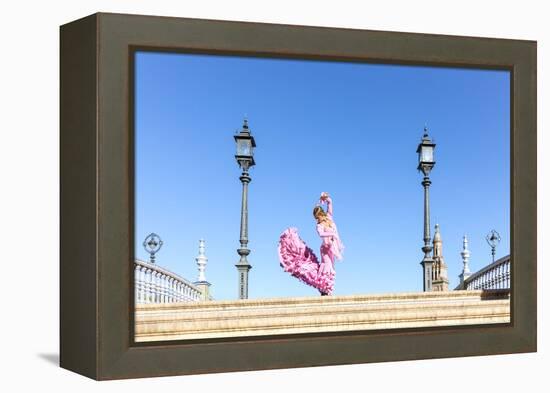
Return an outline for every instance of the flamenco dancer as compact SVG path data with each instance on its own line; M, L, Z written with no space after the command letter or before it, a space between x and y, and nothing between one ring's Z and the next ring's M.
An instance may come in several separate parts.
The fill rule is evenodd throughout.
M333 207L332 200L327 192L323 192L313 211L313 215L317 223L316 228L322 242L320 249L321 263L315 254L299 236L296 228L292 227L287 229L281 234L278 248L280 264L283 269L306 284L317 288L322 296L331 295L333 291L335 275L334 263L335 259L342 260L343 245L340 239L333 217ZM326 203L326 211L321 207Z

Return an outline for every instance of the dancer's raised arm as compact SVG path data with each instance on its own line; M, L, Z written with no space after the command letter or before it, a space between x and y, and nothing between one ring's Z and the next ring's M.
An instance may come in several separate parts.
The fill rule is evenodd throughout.
M332 200L328 193L326 192L322 192L321 195L320 199L320 203L326 203L327 205L327 216L332 220L333 213Z
M328 194L325 200L327 204L327 214L330 219L332 219L333 213L333 209L332 200Z

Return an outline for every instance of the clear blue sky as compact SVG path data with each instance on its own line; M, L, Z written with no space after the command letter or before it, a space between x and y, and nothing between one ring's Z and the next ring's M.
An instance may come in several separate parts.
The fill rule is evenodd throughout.
M503 237L496 257L509 254L510 214L509 75L507 71L442 68L141 52L136 57L136 257L148 259L140 243L149 232L157 232L165 241L156 263L194 281L197 277L196 258L199 238L206 238L207 274L216 300L237 298L237 272L241 187L233 137L246 115L257 144L249 200L250 289L250 298L318 295L316 291L281 270L276 248L280 233L289 226L297 227L302 238L318 253L320 243L311 211L321 191L328 191L333 198L335 220L345 247L345 260L336 264L335 294L422 291L421 253L423 220L423 194L416 152L425 122L437 144L431 191L432 233L435 222L440 224L443 242L443 252L449 271L450 285L454 288L462 268L460 254L464 232L469 236L472 272L490 263L490 249L484 237L494 227Z

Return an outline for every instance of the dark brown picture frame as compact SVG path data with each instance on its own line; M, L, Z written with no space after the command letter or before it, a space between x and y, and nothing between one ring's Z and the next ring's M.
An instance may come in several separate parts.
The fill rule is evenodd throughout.
M536 270L536 202L537 184L536 151L536 42L530 41L265 24L99 13L61 26L61 172L60 363L62 367L98 380L170 375L344 364L526 352L536 351L537 325ZM447 66L510 70L511 74L511 261L512 265L511 322L507 324L306 334L195 340L138 344L133 341L133 100L132 87L133 75L132 52L139 49L188 53L205 53L417 65Z

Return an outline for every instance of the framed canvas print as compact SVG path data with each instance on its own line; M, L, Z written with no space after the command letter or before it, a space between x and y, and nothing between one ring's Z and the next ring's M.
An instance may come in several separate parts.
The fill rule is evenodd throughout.
M464 37L99 13L61 26L61 366L96 379L108 379L525 352L536 351L536 42Z

